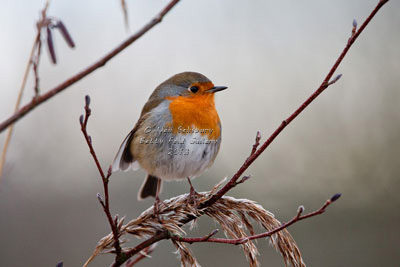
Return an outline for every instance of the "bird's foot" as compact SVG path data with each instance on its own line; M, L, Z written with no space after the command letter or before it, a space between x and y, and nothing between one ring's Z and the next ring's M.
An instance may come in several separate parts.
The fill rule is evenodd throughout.
M200 195L194 188L191 183L190 178L187 178L190 186L190 192L188 197L187 202L188 205L192 205L196 207L197 205L198 200L197 202L197 200Z

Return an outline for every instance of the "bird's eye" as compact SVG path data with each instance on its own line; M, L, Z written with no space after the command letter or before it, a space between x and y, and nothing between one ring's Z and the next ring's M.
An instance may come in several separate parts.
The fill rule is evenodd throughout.
M190 90L193 94L194 93L198 92L199 88L196 86L192 86L189 88L189 92Z

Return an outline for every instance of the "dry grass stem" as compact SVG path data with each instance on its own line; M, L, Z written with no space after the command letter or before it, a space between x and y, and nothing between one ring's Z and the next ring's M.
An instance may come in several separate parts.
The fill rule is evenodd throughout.
M184 222L194 217L196 218L205 215L211 218L220 225L226 237L235 239L238 238L244 238L255 233L252 221L260 225L268 231L278 228L281 224L272 214L253 201L245 199L236 199L232 197L224 196L215 202L212 206L202 209L198 209L192 205L188 205L190 199L188 194L184 194L164 201L160 208L159 214L161 219L161 224L153 213L153 207L149 208L145 211L137 218L122 226L121 220L118 225L120 238L125 239L130 235L140 238L147 238L167 229L170 238L179 253L181 261L181 266L200 266L193 254L184 242L179 242L179 237L187 236L182 227ZM271 236L270 243L280 252L283 257L285 264L295 266L305 266L299 250L294 240L287 230L283 230ZM95 257L101 253L106 252L114 252L114 241L113 234L111 233L100 240L93 254L85 266ZM240 245L251 267L260 266L257 257L259 253L253 241L249 241ZM199 193L197 201L198 205L208 200L217 190L221 183L219 183L209 192Z
M129 30L129 23L128 8L125 0L120 0L120 2L123 14L124 19L124 23L126 31L128 32Z
M38 46L40 42L40 33L42 29L38 28L31 50L27 64L24 73L22 81L13 112L17 112L20 106L23 94L29 74L29 72L34 61L34 56ZM11 140L12 135L14 126L14 124L10 124L8 128L6 139L3 148L0 160L0 178L1 178L4 168L7 153L9 144ZM41 20L39 22L43 20L46 16L47 10L49 5L49 1L46 1L45 5L41 12L42 16ZM37 73L37 70L34 71Z

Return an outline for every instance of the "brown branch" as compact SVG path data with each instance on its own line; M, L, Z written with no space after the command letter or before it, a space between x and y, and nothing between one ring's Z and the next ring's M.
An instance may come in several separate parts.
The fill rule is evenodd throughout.
M227 184L222 188L211 198L200 207L198 208L203 208L212 204L236 185L236 182L239 178L244 172L264 151L274 140L282 131L289 124L317 97L327 88L332 84L336 82L342 75L339 75L331 81L333 75L354 42L372 19L380 9L388 0L380 0L377 5L358 30L350 38L342 52L317 90L296 110L285 120L281 124L256 152L254 153L248 158L246 160L241 167L235 174Z
M119 262L115 261L111 266L111 267L115 267L120 266L127 260L141 251L155 243L162 240L167 239L169 238L169 234L168 231L165 230L149 238L127 252L125 252L125 261Z
M41 34L41 30L39 29L38 28L39 36L39 40L37 46L37 50L36 55L32 60L34 76L34 88L35 96L33 97L38 97L40 93L39 82L40 81L39 74L39 66L41 54L41 51L42 43L40 39Z
M122 252L119 240L118 220L117 216L114 221L110 212L109 199L109 193L108 188L109 178L111 175L111 165L106 176L103 171L93 147L92 142L92 138L88 135L87 130L87 126L88 120L91 114L91 110L89 106L90 104L90 97L87 95L85 98L85 115L81 115L79 121L80 121L81 129L89 148L91 154L94 160L98 170L102 179L103 186L104 190L105 199L104 201L98 192L97 196L100 203L101 204L106 215L112 231L114 240L114 245L116 256L116 262L121 261L119 260L125 256Z
M255 142L252 148L252 152L251 150L250 156L254 154L257 150L257 149L260 144L261 135L260 131L257 131L255 139Z
M233 176L227 184L216 193L207 201L200 204L196 209L200 210L210 206L218 200L238 183L237 181L248 167L258 158L288 124L296 118L307 106L327 88L341 77L339 75L331 81L333 75L352 45L368 24L381 8L389 0L380 0L377 5L367 18L362 25L350 38L342 52L339 56L320 86L306 101L285 120L281 124L263 144L263 145L247 158L240 168ZM161 240L169 238L168 231L164 230L144 241L135 247L126 252L127 258L130 258L145 248ZM182 225L188 223L197 217L189 216L186 220L181 221ZM310 217L315 215L307 214L303 219ZM111 266L120 266L116 262Z
M324 213L327 207L335 201L340 198L341 194L336 194L326 201L322 207L317 210L302 216L304 209L303 205L299 207L296 215L289 221L285 223L273 230L265 232L260 234L248 236L243 238L234 239L220 238L210 238L212 233L209 235L204 237L190 238L175 236L171 236L171 239L182 242L192 243L201 242L221 243L237 245L245 243L251 240L253 240L272 236L274 234L284 229L297 222L320 214Z
M170 236L170 238L177 241L190 243L190 244L198 242L206 242L210 240L217 239L215 238L210 238L213 236L218 233L218 229L216 229L212 231L212 232L205 236L201 237L192 238L188 238L177 236Z
M154 251L155 245L154 243L153 245L146 248L141 251L139 256L134 259L130 259L125 263L125 267L131 267L133 266L140 261L150 256L148 255L150 254Z
M41 104L77 82L91 73L97 69L105 65L108 61L114 57L146 33L156 25L161 22L163 18L180 0L172 0L165 8L148 23L144 26L137 32L130 37L107 54L97 61L85 69L71 77L57 86L50 90L46 93L36 98L32 99L32 101L16 111L14 114L5 120L0 124L0 132L6 129L6 128L20 119L35 108Z

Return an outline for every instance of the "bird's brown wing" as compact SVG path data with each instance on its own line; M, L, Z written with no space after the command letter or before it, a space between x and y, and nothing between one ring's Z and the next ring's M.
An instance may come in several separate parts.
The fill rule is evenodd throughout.
M162 101L162 99L154 99L148 101L143 108L141 114L140 118L130 133L126 137L122 143L116 155L112 164L112 173L119 170L123 171L127 171L131 169L136 171L139 167L139 165L132 153L130 147L131 147L131 143L136 133L143 123L147 117L146 115L154 108L158 106Z
M137 129L137 128L138 123L134 128L126 137L122 143L113 161L112 166L112 172L118 171L119 170L123 171L127 171L131 169L135 170L139 168L138 164L134 158L130 150L130 144L132 140Z

